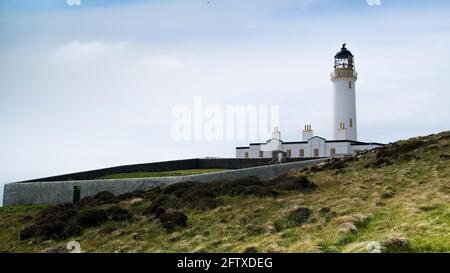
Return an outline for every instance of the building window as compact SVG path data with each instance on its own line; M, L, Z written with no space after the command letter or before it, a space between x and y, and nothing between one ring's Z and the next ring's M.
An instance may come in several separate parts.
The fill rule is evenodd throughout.
M263 151L259 151L259 157L262 158L263 158Z
M303 158L304 156L304 149L300 149L299 152L299 157Z
M336 149L335 148L331 148L330 151L330 156L335 156L336 154Z
M319 157L319 149L315 148L317 149L314 149L314 157Z
M245 158L249 158L249 152L245 152L244 156Z
M290 158L292 154L292 152L289 148L287 151L287 157Z
M353 88L352 87L352 83L353 82L349 81L349 89Z
M352 119L349 119L349 127L352 128L353 127L352 124Z

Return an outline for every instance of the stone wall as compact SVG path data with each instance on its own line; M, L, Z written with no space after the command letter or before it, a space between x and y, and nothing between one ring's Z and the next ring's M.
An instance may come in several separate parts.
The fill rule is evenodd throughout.
M315 159L289 163L249 168L196 175L172 177L122 179L100 180L82 180L60 181L34 181L6 184L4 191L4 206L30 204L48 204L69 203L73 201L74 187L77 186L81 187L81 197L91 196L102 191L108 191L116 194L120 194L134 191L140 189L146 189L157 186L164 187L171 184L189 181L200 182L209 182L221 180L232 180L250 176L254 176L264 180L273 178L294 169L298 169L323 162L326 159Z
M137 164L120 166L94 170L67 174L30 180L19 182L20 183L51 181L62 181L85 180L91 180L113 174L122 173L145 172L158 172L178 170L199 169L219 168L220 169L238 169L255 167L267 165L273 160L267 158L257 159L238 159L234 158L224 159L208 159L191 159L167 161L151 163ZM286 160L289 162L295 162L299 161L310 160L310 158L294 158Z

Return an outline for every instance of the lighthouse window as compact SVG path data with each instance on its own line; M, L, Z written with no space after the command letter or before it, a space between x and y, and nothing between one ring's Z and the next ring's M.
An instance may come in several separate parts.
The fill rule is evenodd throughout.
M352 119L349 119L349 127L352 128Z
M350 90L352 87L352 83L353 82L349 81L349 86Z

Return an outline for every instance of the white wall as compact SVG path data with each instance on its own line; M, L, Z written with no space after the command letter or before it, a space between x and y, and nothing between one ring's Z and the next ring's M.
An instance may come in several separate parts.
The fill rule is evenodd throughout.
M248 150L250 149L236 149L236 158L245 158L245 153L250 151Z
M355 89L356 79L349 77L343 77L332 81L334 85L333 100L333 122L334 140L345 140L342 135L339 131L339 124L343 121L347 130L346 136L347 140L353 140L357 141L357 129L356 108ZM352 119L352 128L350 128L350 123L349 119ZM349 89L349 82L353 83Z
M348 142L335 142L331 143L327 143L326 146L326 152L325 156L328 157L332 156L331 155L331 150L332 148L336 149L336 155L343 155L351 153L351 144Z
M336 149L336 156L350 154L357 150L368 150L372 149L383 146L379 145L351 145L351 142L327 142L320 138L313 138L307 143L285 144L282 145L281 150L286 151L291 149L291 157L295 158L299 157L299 150L302 149L304 150L304 157L314 157L314 149L319 149L319 157L330 157L332 148ZM259 158L259 151L263 149L263 158L272 158L272 151L266 150L268 145L266 143L261 145L252 145L250 149L236 149L236 158L245 158L245 152L249 152L249 158Z

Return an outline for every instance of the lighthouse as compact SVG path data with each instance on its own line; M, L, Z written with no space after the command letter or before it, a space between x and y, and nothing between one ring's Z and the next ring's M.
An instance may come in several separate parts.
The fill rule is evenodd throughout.
M334 70L331 74L331 80L334 86L333 97L333 131L335 140L346 140L357 141L357 128L356 109L355 92L356 88L355 83L356 83L358 74L355 70L353 54L346 48L346 44L343 44L342 49L334 56Z
M297 141L283 141L278 127L276 127L271 138L265 142L256 143L252 143L248 146L236 147L236 157L241 159L272 158L271 162L280 163L285 159L306 158L337 157L348 155L383 147L384 144L371 141L367 142L358 141L357 132L356 102L355 97L356 83L358 75L355 69L354 62L354 55L346 48L346 44L343 44L341 49L334 57L334 68L331 74L331 80L334 86L333 93L333 140L328 140L320 136L314 134L311 124L305 125L302 134L301 140ZM279 156L281 152L282 157Z

